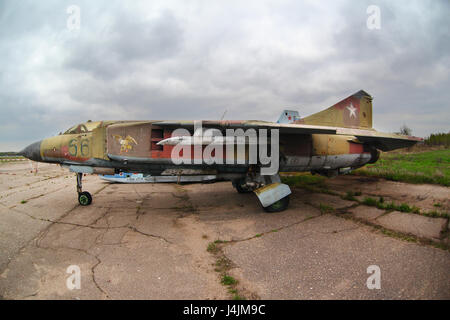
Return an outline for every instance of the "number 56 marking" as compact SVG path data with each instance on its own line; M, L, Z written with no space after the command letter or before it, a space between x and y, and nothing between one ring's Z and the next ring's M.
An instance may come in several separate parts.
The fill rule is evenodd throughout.
M81 139L81 142L76 139L71 139L68 145L68 150L70 155L75 157L78 155L78 151L80 151L80 156L88 156L89 154L89 139Z

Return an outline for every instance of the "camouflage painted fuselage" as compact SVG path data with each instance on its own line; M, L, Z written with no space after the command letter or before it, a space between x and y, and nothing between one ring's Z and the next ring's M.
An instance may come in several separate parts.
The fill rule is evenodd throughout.
M353 169L378 160L378 150L390 150L412 145L417 142L417 138L380 133L372 129L372 97L362 90L329 108L306 118L298 119L290 123L278 123L259 121L202 121L204 127L218 129L225 135L226 129L257 129L262 128L279 129L280 171L309 171L323 173L344 168ZM248 161L244 164L215 164L211 165L201 164L191 164L175 165L172 160L173 145L162 144L158 142L171 137L174 129L183 128L194 134L193 121L102 121L100 122L89 122L73 127L63 134L42 140L24 149L21 153L33 160L57 163L70 166L85 166L122 171L158 174L167 169L190 169L213 170L219 173L246 173L250 167ZM224 145L223 158L235 158L237 154L228 154Z
M45 139L41 141L38 161L58 163L69 165L84 165L100 167L110 167L122 170L142 172L159 172L165 168L180 168L171 162L172 145L157 145L156 143L165 138L171 137L173 130L162 128L149 122L100 122L96 128L89 132L65 134ZM359 167L371 160L371 149L365 149L363 144L352 142L355 137L343 135L311 134L281 134L279 139L280 147L280 171L305 171L346 167ZM218 170L231 173L235 166L237 172L242 172L247 166L238 165L234 166L223 164L207 166ZM118 135L124 137L131 136L137 143L122 142L114 137ZM193 165L182 165L187 168L205 168L206 165ZM228 157L225 146L223 152L224 158Z

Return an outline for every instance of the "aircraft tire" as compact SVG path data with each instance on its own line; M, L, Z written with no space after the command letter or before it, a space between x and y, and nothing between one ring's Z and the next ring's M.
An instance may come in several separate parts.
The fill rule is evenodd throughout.
M276 202L269 206L264 208L265 211L271 213L276 212L280 212L286 210L289 205L289 201L290 197L289 195L285 197Z
M78 198L79 204L83 206L87 206L91 204L92 202L92 197L90 193L88 192L82 192L78 194Z

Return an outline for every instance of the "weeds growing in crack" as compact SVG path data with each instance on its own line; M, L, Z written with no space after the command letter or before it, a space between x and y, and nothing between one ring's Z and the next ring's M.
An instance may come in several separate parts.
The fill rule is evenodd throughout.
M136 208L136 220L140 219L139 218L142 214L141 212L140 214L141 207L139 204Z
M347 191L345 195L341 197L343 200L356 201L358 200L355 198L356 194L354 192L350 191Z
M432 241L434 240L418 237L414 235L400 232L385 228L373 222L363 219L352 216L342 214L338 214L337 216L358 223L371 227L371 231L378 232L386 236L397 239L413 243L430 246L444 250L450 251L450 245L442 242Z
M236 285L239 282L231 276L227 274L224 274L222 277L221 282L223 285L228 286Z
M321 212L321 214L325 214L334 212L335 210L336 209L331 206L320 203L319 208Z
M170 244L172 243L172 242L161 236L147 233L143 232L139 230L136 227L132 226L127 226L127 228L135 232L148 237L157 238L166 242Z
M408 203L403 203L399 204L392 201L390 202L385 202L383 197L379 197L379 199L374 198L370 197L365 197L363 201L359 203L369 206L377 207L378 209L392 211L398 211L407 213L411 213L425 216L435 218L441 217L442 218L450 218L450 215L447 213L434 211L422 211L417 207L413 205L411 207Z
M215 270L220 276L220 283L228 288L228 292L231 296L230 298L234 300L244 300L247 296L253 299L258 299L259 297L255 294L248 292L244 289L239 287L238 284L239 284L238 280L233 277L229 274L229 270L230 270L234 267L232 261L226 257L221 247L232 242L220 240L217 240L208 244L207 251L214 255L216 261L214 265L215 266Z
M394 210L402 212L418 214L421 215L434 218L438 217L450 219L450 213L446 212L440 212L435 210L429 211L423 211L419 208L413 205L411 206L405 203L397 204L393 202L387 203L385 202L383 196L378 199L367 197L362 201L359 200L355 197L363 195L361 191L349 191L344 195L339 194L339 193L329 189L325 182L325 180L320 177L307 175L295 175L293 176L282 176L282 181L292 187L298 187L313 192L321 193L339 196L344 200L353 201L357 203L376 207L383 210ZM442 208L442 204L438 203L433 206L437 208ZM310 204L308 201L304 203Z
M216 253L218 251L218 247L217 247L216 243L212 242L208 244L207 251L211 253Z

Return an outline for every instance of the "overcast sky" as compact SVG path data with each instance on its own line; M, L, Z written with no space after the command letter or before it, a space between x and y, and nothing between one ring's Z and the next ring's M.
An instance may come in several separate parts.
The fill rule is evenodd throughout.
M450 0L392 1L279 1L166 1L72 1L50 0L33 1L1 0L0 8L0 151L19 150L30 143L55 134L85 120L178 119L220 119L226 110L225 119L254 119L276 121L283 108L296 109L304 116L317 112L363 88L374 97L374 128L388 132L398 131L402 124L409 126L415 135L424 137L434 132L448 132L450 128ZM367 7L372 4L380 7L381 29L369 29ZM80 29L70 30L67 26L74 16L66 11L71 4L80 8Z

